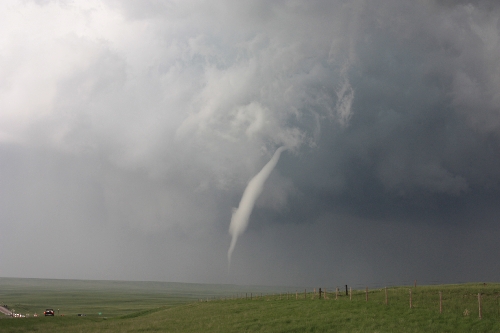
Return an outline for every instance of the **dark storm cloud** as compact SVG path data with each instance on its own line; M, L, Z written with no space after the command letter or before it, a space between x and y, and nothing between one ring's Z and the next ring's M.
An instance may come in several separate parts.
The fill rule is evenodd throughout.
M494 1L318 1L161 2L105 1L73 2L57 1L11 2L0 13L0 27L7 32L1 40L0 77L0 144L3 230L0 248L12 248L25 257L43 247L59 252L61 264L43 268L32 258L22 265L0 251L6 275L53 277L150 279L251 283L315 283L335 278L354 281L412 279L416 275L436 280L492 278L497 271L485 268L480 259L496 251L500 166L500 61L499 6ZM225 256L230 239L227 233L232 208L237 206L246 185L281 144L290 147L271 174L251 216L248 232L240 237L229 275ZM72 262L74 254L87 251L101 259ZM471 276L460 261L476 267L483 275ZM467 250L462 244L483 239L477 247Z
M384 212L402 215L414 213L444 215L456 209L462 210L465 203L481 193L497 197L500 160L497 122L500 108L498 97L498 37L492 37L491 44L481 40L478 34L480 27L464 27L462 22L452 20L478 10L474 7L459 7L458 12L433 14L441 10L412 4L389 4L365 7L359 14L361 18L355 44L356 62L350 72L350 81L356 94L353 104L353 114L347 128L336 128L334 124L323 124L317 150L307 153L307 158L297 160L290 177L298 184L305 177L303 186L308 189L306 197L315 196L314 203L324 202L323 209L330 204L332 210L350 207L353 214L365 212L376 217ZM465 75L474 82L478 92L464 91L460 83ZM497 21L492 14L475 13L476 17L489 18L485 25L495 25ZM394 10L400 9L396 20ZM458 31L460 38L449 29Z

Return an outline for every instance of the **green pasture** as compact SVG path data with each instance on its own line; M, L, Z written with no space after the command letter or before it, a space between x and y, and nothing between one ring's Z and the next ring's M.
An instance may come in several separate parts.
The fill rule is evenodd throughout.
M33 315L36 313L41 315L46 308L52 308L60 316L75 316L80 313L89 316L114 317L126 315L153 308L162 307L169 307L194 301L214 299L222 296L231 297L241 296L246 291L251 290L255 292L266 293L273 291L275 287L225 285L161 282L102 281L88 280L25 279L13 278L0 278L0 305L6 305L17 313Z
M387 288L387 305L385 288L369 290L367 302L365 290L353 290L352 297L330 291L326 299L317 295L291 292L275 293L253 290L251 300L249 287L206 285L147 283L138 282L134 288L125 281L122 286L109 287L115 282L87 282L100 285L102 289L80 286L79 290L59 288L52 290L60 293L52 299L64 301L68 310L66 316L27 318L5 318L0 320L0 332L500 332L500 284L470 284ZM79 317L69 309L76 309L76 303L84 302L94 312L106 305L108 310L100 316L95 314ZM44 302L41 294L34 294L32 299L21 292L18 296L23 298L23 307L34 308ZM0 301L8 296L14 299L16 295L2 289L0 293ZM479 318L478 294L481 293L482 319ZM439 312L439 295L442 291L442 313ZM46 296L50 297L50 286L46 286ZM409 300L410 289L412 296L412 309ZM242 289L247 289L249 293L243 293ZM234 298L237 291L239 298ZM200 301L202 293L205 297Z

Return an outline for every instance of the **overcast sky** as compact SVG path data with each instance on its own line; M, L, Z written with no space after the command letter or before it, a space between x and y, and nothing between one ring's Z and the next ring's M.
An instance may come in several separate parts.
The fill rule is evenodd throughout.
M450 283L469 281L498 281L500 243L500 3L496 1L407 0L250 1L2 0L0 7L0 277L144 280L215 283L334 286L371 284ZM247 230L238 239L228 271L229 226L233 207L237 207L248 181L268 162L279 146L288 146L268 179L252 213Z

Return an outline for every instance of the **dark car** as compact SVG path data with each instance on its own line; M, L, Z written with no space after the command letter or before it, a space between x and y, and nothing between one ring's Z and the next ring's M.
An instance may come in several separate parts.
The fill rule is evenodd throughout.
M47 309L44 311L44 315L47 316L54 316L54 310L52 309Z

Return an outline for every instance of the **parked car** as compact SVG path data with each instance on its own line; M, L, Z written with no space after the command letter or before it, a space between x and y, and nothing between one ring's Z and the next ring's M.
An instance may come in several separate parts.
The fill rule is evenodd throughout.
M52 309L47 309L44 311L44 315L47 316L54 316L54 310Z

